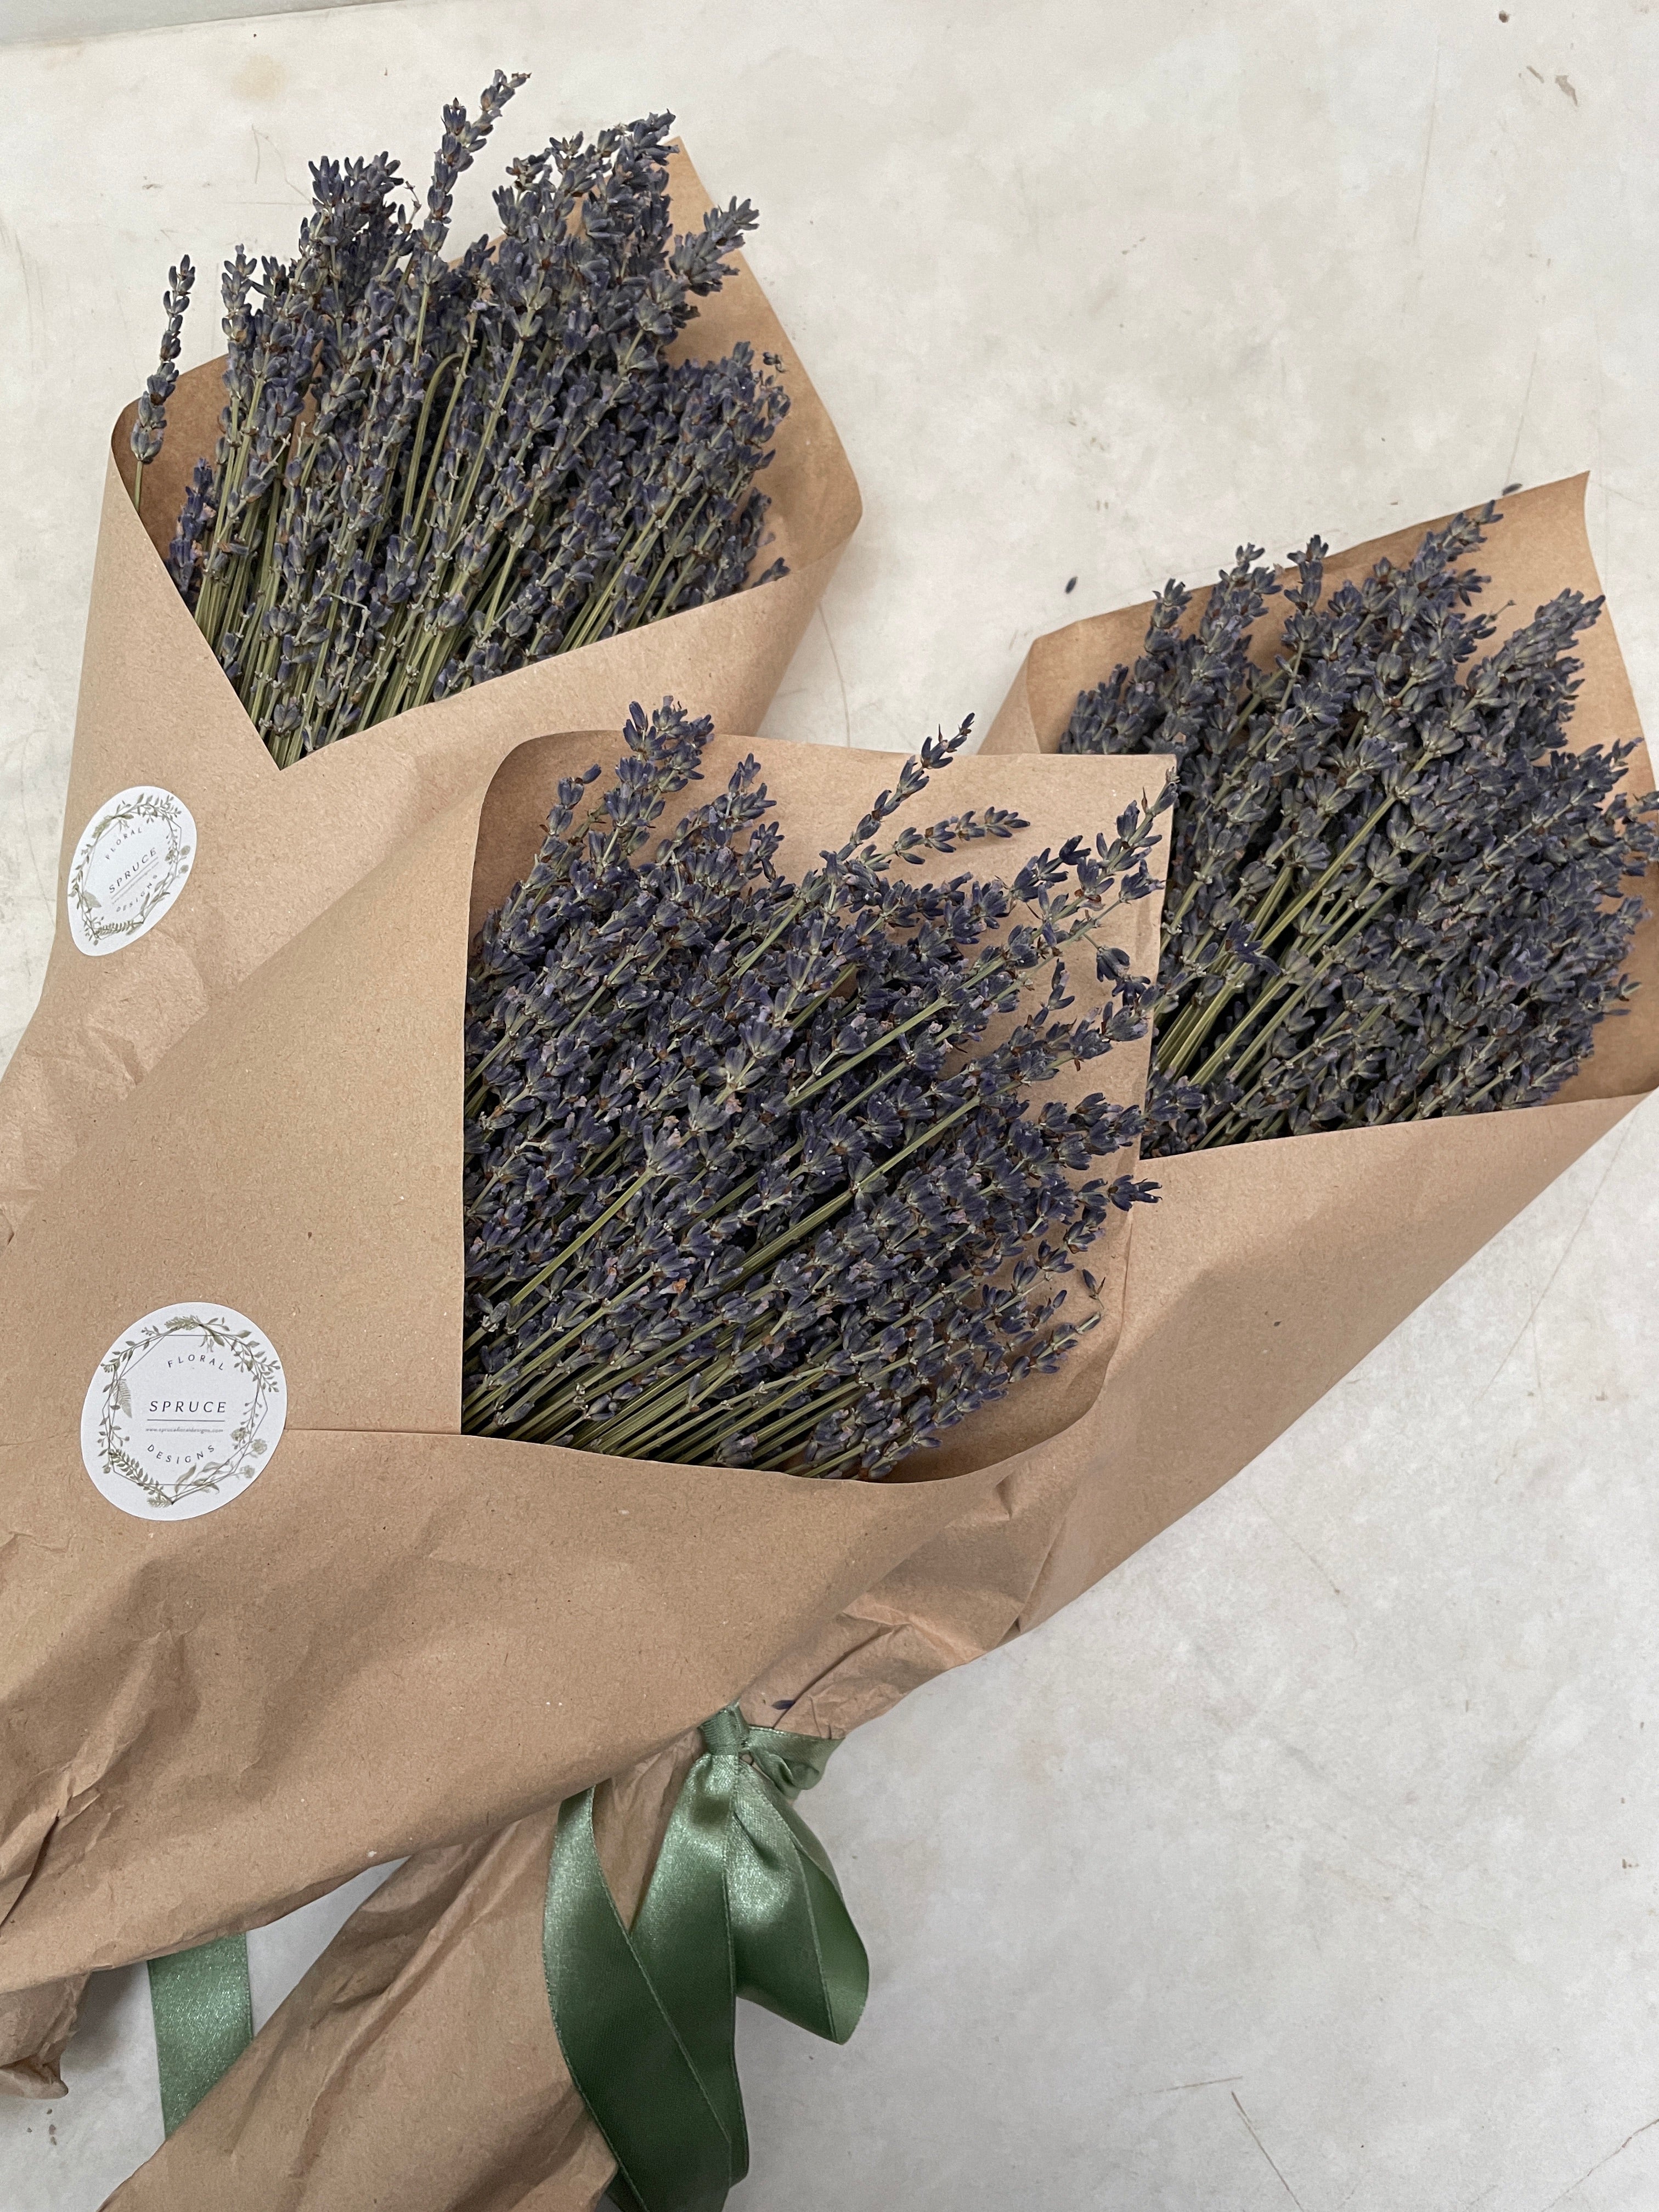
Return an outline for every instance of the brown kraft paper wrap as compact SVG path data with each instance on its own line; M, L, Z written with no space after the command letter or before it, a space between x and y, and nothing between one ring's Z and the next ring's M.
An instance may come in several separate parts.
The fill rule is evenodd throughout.
M521 738L548 729L620 724L630 704L677 694L727 728L757 727L860 514L857 484L823 404L741 255L733 275L701 308L678 347L688 357L716 357L741 338L781 357L791 405L759 485L771 501L762 566L781 555L789 573L778 581L554 658L361 732L284 771L274 764L161 563L196 457L212 449L223 398L222 359L185 374L173 396L162 456L145 471L143 524L131 506L131 406L112 434L89 612L58 881L58 927L38 1008L0 1080L0 1248L99 1120L200 1015L453 796L480 763L493 763ZM65 887L76 839L98 807L114 793L147 782L184 798L199 833L192 872L179 902L145 935L112 956L91 959L76 949L63 920ZM0 2000L0 2094L56 2094L56 2062L71 2023L78 1986ZM693 226L709 202L689 159L677 152L669 172L677 226Z
M1593 1058L1547 1106L1256 1142L1150 1162L1165 1201L1138 1213L1132 1234L1123 1331L1110 1376L1114 1444L1109 1462L1079 1498L1033 1596L1034 1616L1047 1616L1237 1473L1659 1082L1659 870L1644 887L1652 916L1638 928L1628 967L1641 985L1630 1012L1603 1022ZM1492 611L1500 640L1563 589L1601 592L1583 524L1583 476L1508 497L1474 562L1490 580L1473 605ZM1151 608L1144 604L1072 624L1035 642L985 740L984 755L1055 753L1079 695L1139 651ZM1575 647L1584 669L1569 736L1575 747L1641 739L1641 724L1607 610ZM1335 555L1326 562L1326 592L1386 556L1405 560L1434 522L1425 522ZM1272 601L1257 627L1253 657L1266 665L1279 642ZM1650 789L1654 774L1644 746L1626 769L1626 789Z
M834 427L742 256L733 276L701 307L676 349L688 357L716 357L741 338L781 357L791 404L758 485L771 501L760 567L782 556L789 570L781 580L543 661L353 734L278 771L161 562L196 458L212 450L223 399L222 359L179 380L161 457L144 471L143 523L131 501L130 407L112 435L91 595L60 864L58 929L38 1007L0 1081L0 1244L101 1117L225 989L239 982L520 740L547 731L620 726L635 700L650 708L671 693L726 729L757 729L860 514L858 489ZM198 827L195 863L179 901L146 934L105 957L87 957L72 943L64 920L65 889L76 842L97 809L119 790L155 784L183 799ZM677 152L669 168L674 219L681 230L697 222L710 202L688 158Z
M0 1997L0 2094L44 2100L55 2099L66 2093L58 2063L75 2029L85 1977L77 1976L37 1989Z
M182 1948L286 1911L373 1862L496 1828L672 1742L933 1536L1017 1481L1074 1489L1098 1455L1091 1411L1115 1334L1127 1222L1116 1216L1098 1252L1106 1317L1075 1358L957 1431L920 1481L867 1485L620 1460L460 1434L462 996L469 933L530 859L556 777L617 751L614 736L537 740L420 830L185 1035L28 1211L0 1270L0 1551L9 1581L0 1662L0 1990ZM88 1383L118 1333L157 1308L189 1297L247 1314L275 1344L287 1374L288 1424L267 1473L220 1511L159 1525L112 1508L82 1468L78 1422ZM1105 824L1163 777L1163 763L1058 762L962 762L935 784L933 811L1012 806L1031 827L988 854L1000 873L1078 829ZM861 752L760 744L792 868L848 829L897 763ZM1066 1073L1060 1090L1139 1097L1145 1043ZM1142 972L1156 953L1157 898L1121 910L1121 945ZM724 778L748 741L711 745L702 793ZM1098 998L1091 966L1073 975L1079 1005Z
M1102 1395L1084 1424L1097 1439L1080 1480L1055 1455L1032 1454L755 1684L743 1701L751 1718L818 1734L842 1735L927 1680L1045 1619L1239 1470L1651 1087L1659 1056L1651 923L1632 963L1648 984L1632 1014L1606 1025L1596 1056L1559 1102L1540 1109L1273 1141L1151 1163L1165 1199L1132 1217L1122 1326ZM545 1810L463 1850L417 1856L355 1915L244 2057L173 2139L112 2200L124 2212L206 2212L226 2186L276 2212L344 2212L391 2200L404 2212L592 2211L610 2177L610 2160L562 2067L541 1971L540 1922L554 1814ZM1148 612L1143 605L1039 640L994 724L984 752L1004 757L1054 751L1080 690L1137 650ZM1578 480L1511 499L1480 559L1506 627L1567 585L1595 592ZM688 1739L599 1792L601 1848L624 1913L638 1900L693 1741ZM1586 667L1572 733L1579 744L1637 736L1634 703L1606 613L1581 647ZM1416 546L1421 527L1357 548L1327 564L1331 582ZM1650 776L1644 752L1632 763L1633 788Z

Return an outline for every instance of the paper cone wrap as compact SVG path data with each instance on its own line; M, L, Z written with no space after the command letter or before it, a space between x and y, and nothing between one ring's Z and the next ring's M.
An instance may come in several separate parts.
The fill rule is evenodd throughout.
M1659 1081L1659 870L1644 890L1653 915L1638 928L1628 966L1640 986L1630 1012L1604 1020L1592 1060L1547 1106L1218 1147L1148 1164L1164 1188L1166 1202L1133 1224L1122 1338L1110 1381L1115 1436L1111 1459L1079 1500L1032 1601L1036 1617L1047 1615L1229 1479L1285 1430ZM1489 580L1473 606L1492 612L1500 641L1564 589L1601 592L1583 522L1583 476L1509 497L1473 562ZM1036 641L987 737L985 756L1054 754L1079 694L1139 654L1152 608L1144 604L1077 623ZM1584 668L1569 737L1574 747L1638 740L1624 787L1647 792L1654 778L1611 616L1606 609L1574 648ZM1432 521L1355 547L1327 560L1326 592L1367 573L1380 557L1408 560ZM1272 600L1255 632L1251 657L1267 666L1278 647L1282 615Z
M418 830L186 1032L29 1209L0 1270L0 1547L9 1579L0 1685L9 1755L0 1765L0 1991L184 1947L281 1913L377 1860L496 1828L655 1751L718 1709L925 1541L1012 1482L1075 1488L1100 1453L1091 1413L1115 1334L1127 1221L1118 1215L1096 1249L1107 1319L1072 1359L952 1432L924 1480L872 1485L641 1462L460 1434L463 998L469 928L530 859L557 778L618 750L615 736L538 739ZM139 1318L179 1301L212 1302L255 1321L283 1362L288 1425L266 1472L220 1510L161 1524L111 1507L82 1465L82 1401L110 1345ZM997 872L1117 813L1162 779L1159 763L1059 763L1036 757L954 766L939 811L998 804L1028 817L1030 830L988 850ZM792 870L842 837L898 765L890 756L759 744ZM1065 1073L1060 1092L1141 1096L1145 1042ZM1157 898L1123 908L1121 944L1141 973L1156 955ZM721 739L684 804L718 787L749 741ZM1073 975L1079 1007L1099 1000L1091 969Z
M223 398L222 359L185 374L169 404L167 442L143 477L143 521L131 507L131 407L117 425L105 488L65 811L56 936L39 1006L0 1081L0 1243L5 1239L103 1116L200 1016L523 739L549 731L621 726L634 701L652 708L670 693L727 730L757 729L861 511L855 482L830 418L753 276L738 255L735 274L704 303L676 347L688 357L719 357L740 338L781 358L791 404L758 485L772 502L759 566L785 559L784 578L548 659L371 726L279 771L161 563L192 466L213 446ZM140 785L158 786L185 801L198 830L193 868L178 901L145 935L100 958L77 951L66 927L65 897L74 848L94 812L116 793ZM682 230L698 223L710 202L688 158L677 152L669 167L674 221Z

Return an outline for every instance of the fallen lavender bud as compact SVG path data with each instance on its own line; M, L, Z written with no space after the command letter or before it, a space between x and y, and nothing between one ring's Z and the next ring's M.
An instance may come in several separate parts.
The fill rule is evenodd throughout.
M1071 1279L1110 1213L1155 1198L1151 1182L1088 1172L1136 1143L1140 1113L1094 1093L1070 1107L1042 1093L1058 1073L1145 1035L1150 986L1109 937L1112 915L1153 887L1148 869L1168 797L1125 811L1115 832L1033 855L1008 882L963 874L926 883L894 865L1011 836L1026 824L1004 809L959 815L880 841L884 823L924 791L969 733L930 740L837 848L795 883L778 874L772 804L752 757L641 858L670 800L696 778L711 727L669 702L648 719L635 707L614 782L597 797L598 769L561 784L536 863L482 931L471 966L467 1021L465 1427L625 1455L875 1478L1033 1373L1051 1371L1098 1321L1097 1306L1062 1318ZM1097 1012L1073 1018L1065 962L1086 951L1108 989Z
M1430 532L1403 568L1386 562L1324 599L1322 542L1298 555L1279 655L1265 673L1249 660L1249 629L1278 585L1249 545L1218 583L1196 626L1184 624L1191 595L1173 581L1156 600L1140 659L1079 697L1062 752L1173 752L1179 783L1143 1150L1152 1156L1251 1139L1544 1102L1577 1070L1592 1048L1596 1024L1630 995L1624 963L1644 905L1631 890L1659 854L1658 796L1620 791L1633 744L1569 750L1566 737L1581 666L1570 650L1602 605L1565 592L1483 659L1492 618L1466 611L1484 580L1458 562L1480 544L1493 508Z

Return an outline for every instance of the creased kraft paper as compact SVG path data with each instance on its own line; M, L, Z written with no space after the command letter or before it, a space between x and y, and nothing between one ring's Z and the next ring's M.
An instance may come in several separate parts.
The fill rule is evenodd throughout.
M1015 1481L1076 1486L1099 1450L1091 1410L1115 1334L1127 1222L1118 1216L1099 1251L1108 1316L1077 1358L957 1431L921 1481L870 1485L653 1464L460 1435L462 1002L470 921L526 860L557 778L617 750L615 736L539 739L420 830L187 1032L28 1210L0 1270L0 1540L8 1588L0 1664L0 1990L183 1947L283 1911L374 1861L497 1827L673 1741L947 1525ZM246 1314L275 1345L288 1376L288 1425L267 1471L222 1510L160 1526L112 1508L80 1462L82 1397L111 1342L141 1316L188 1298ZM1031 825L988 854L1001 873L1082 826L1107 824L1163 776L1158 762L1062 763L1036 757L954 766L928 794L932 813L999 804ZM759 744L792 869L809 865L896 775L892 756ZM1066 1073L1059 1091L1140 1097L1145 1042ZM1123 909L1121 944L1143 973L1156 951L1157 898ZM713 745L694 805L750 746L727 738ZM1091 963L1073 977L1079 1006L1099 1000Z
M1606 1025L1596 1056L1559 1103L1525 1111L1279 1140L1151 1163L1166 1198L1132 1218L1121 1333L1089 1426L1095 1441L1080 1481L1056 1454L1033 1453L764 1674L744 1698L750 1718L842 1735L922 1683L1042 1620L1243 1468L1640 1097L1659 1067L1659 1000L1650 981L1631 1016ZM112 2201L124 2212L206 2212L228 2179L272 2212L343 2212L392 2200L404 2212L592 2211L608 2182L611 2161L563 2069L540 1971L540 1922L554 1813L544 1810L471 1845L416 1856L356 1913L241 2061L173 2139ZM1138 650L1147 608L1086 621L1037 642L993 728L986 755L1023 757L1054 750L1079 691ZM1565 586L1598 589L1582 527L1582 480L1513 498L1480 561L1506 628ZM601 1848L625 1912L642 1892L691 1738L621 1775L599 1798ZM1634 704L1607 614L1586 642L1576 743L1636 737ZM1421 526L1335 558L1332 580L1415 547ZM1653 926L1647 926L1634 964L1651 980ZM842 1869L856 1918L858 1869ZM1649 778L1644 754L1630 771L1635 788Z
M594 2212L613 2164L563 2066L542 1969L542 1918L556 1808L549 1808L475 1843L416 1855L356 1912L245 2054L174 2136L111 2200L112 2212L215 2212L222 2202L246 2202L268 2212L365 2212L382 2203L409 2212ZM1034 1452L753 1685L743 1702L751 1720L810 1734L844 1735L935 1675L988 1651L1026 1624L1032 1590L1079 1486L1076 1456ZM625 1915L635 1909L696 1740L689 1735L605 1785L597 1796L596 1828L612 1889ZM879 1881L879 1869L843 1864L838 1870L855 1923L860 1913L860 1881ZM1091 1419L1095 1466L1105 1454L1104 1400Z

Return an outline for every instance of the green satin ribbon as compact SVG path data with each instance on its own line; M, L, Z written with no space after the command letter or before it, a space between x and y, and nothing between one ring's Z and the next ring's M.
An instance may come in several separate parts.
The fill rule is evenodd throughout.
M600 1864L593 1829L592 1790L562 1806L550 1867L544 1923L544 1965L553 2017L570 2075L618 2164L611 2193L624 2212L717 2212L748 2167L748 2143L735 2059L736 2000L740 1995L836 2044L850 2037L867 1997L868 1962L825 1852L788 1802L819 1780L836 1741L748 1725L735 1703L702 1725L703 1751L687 1774L642 1904L630 1929L623 1924Z
M237 1935L149 1962L149 1973L165 2133L170 2136L251 2042L253 2032L246 1936Z

